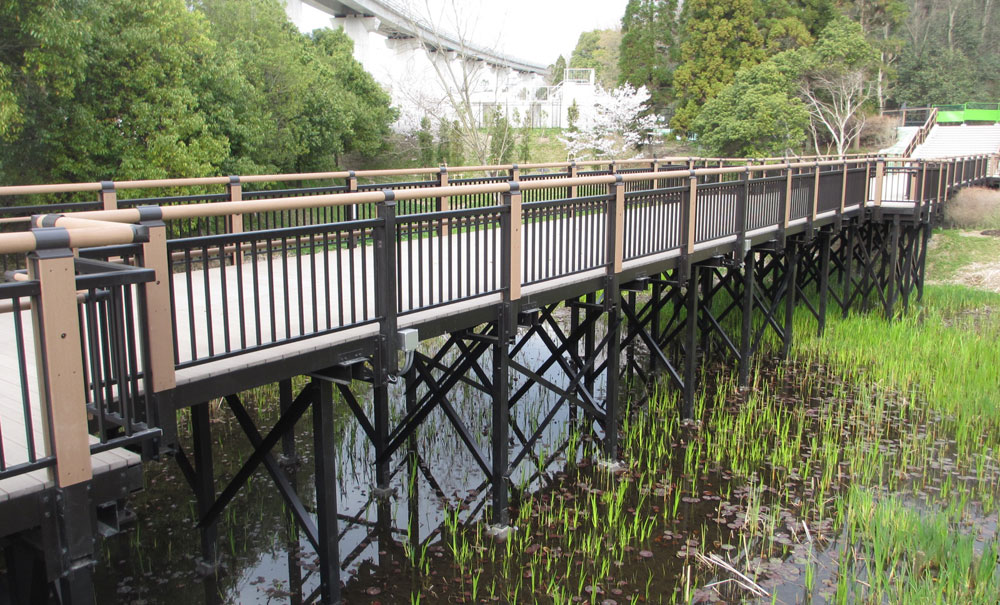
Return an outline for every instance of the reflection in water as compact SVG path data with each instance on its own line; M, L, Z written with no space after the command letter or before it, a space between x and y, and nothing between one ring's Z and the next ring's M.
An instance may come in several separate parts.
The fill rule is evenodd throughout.
M151 462L146 465L146 490L133 498L138 520L136 526L106 541L96 575L99 602L170 603L309 603L319 592L318 562L309 541L298 531L266 472L260 469L229 506L219 522L219 547L222 563L217 575L202 579L195 571L195 561L200 555L194 498L173 462ZM408 557L432 556L430 548L439 538L446 511L455 509L461 522L481 518L489 499L489 487L479 466L443 413L436 409L393 460L390 498L378 499L371 493L374 482L374 450L345 405L337 406L338 460L338 505L341 537L342 581L350 590L376 595L385 581L419 585L419 567L410 565ZM525 456L509 480L515 492L535 489L544 483L545 472L562 467L567 454L562 448L577 412L562 404L536 442L535 450L547 460L542 463ZM311 419L305 416L297 423L295 433L282 441L281 463L308 510L314 506ZM212 416L217 481L223 486L253 450L227 411L214 407ZM489 452L491 405L489 396L463 382L449 393L449 401L465 423L481 451ZM523 435L531 436L558 400L558 396L536 385L510 412ZM289 399L291 384L282 384L279 388L259 389L244 395L244 403L261 427L273 425L279 415L272 402ZM516 354L518 362L536 369L550 354L544 342L536 336ZM403 379L390 388L397 421L416 400L407 401ZM542 375L562 387L569 382L556 364ZM357 381L351 386L371 414L368 386ZM527 381L511 375L512 393ZM179 420L183 431L191 417L183 411ZM488 368L492 358L487 351L480 362ZM599 378L595 390L599 394L604 388ZM442 339L423 346L440 347Z

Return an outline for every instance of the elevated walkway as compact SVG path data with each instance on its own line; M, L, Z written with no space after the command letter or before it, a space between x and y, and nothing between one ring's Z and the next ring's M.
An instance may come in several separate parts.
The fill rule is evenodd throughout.
M949 157L959 154L996 154L1000 148L1000 125L974 125L944 126L939 124L934 126L925 142L914 149L912 157L918 159L935 159Z
M920 126L902 126L897 128L897 139L896 143L889 147L880 150L879 153L885 155L904 155L912 140L920 130Z

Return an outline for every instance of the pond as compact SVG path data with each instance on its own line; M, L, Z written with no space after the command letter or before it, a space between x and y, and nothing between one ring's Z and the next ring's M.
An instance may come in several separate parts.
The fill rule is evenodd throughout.
M345 405L338 419L339 511L356 519L340 521L345 603L569 603L750 602L802 603L919 600L948 589L948 603L994 598L998 591L996 498L1000 479L991 420L956 431L956 417L927 404L923 391L829 360L837 355L803 344L794 361L758 358L750 389L738 388L732 363L713 361L703 366L694 422L680 422L675 392L662 385L632 385L620 437L624 469L613 473L600 464L599 429L563 405L535 448L539 458L523 462L512 477L512 534L503 542L490 537L484 517L490 494L481 471L440 410L431 414L410 446L393 458L392 498L381 503L371 497L373 452ZM147 463L145 491L133 499L137 522L125 532L105 541L97 573L100 602L149 603L304 603L315 596L319 577L310 543L295 532L269 477L260 471L228 508L219 530L224 566L217 576L202 579L195 571L200 541L194 526L195 502L175 463ZM218 480L224 484L251 451L238 426L224 409L213 414ZM452 401L484 451L489 451L489 397L459 386ZM296 433L300 469L292 474L307 508L312 504L310 421L303 417ZM559 397L537 386L512 412L520 426L532 431ZM244 399L264 427L276 421L274 389L260 389ZM941 319L941 330L983 331L981 320L967 321L951 316ZM548 352L539 342L518 353L535 368ZM859 333L853 317L829 328ZM859 369L863 356L841 346ZM566 381L553 369L545 378ZM392 398L401 404L401 384Z

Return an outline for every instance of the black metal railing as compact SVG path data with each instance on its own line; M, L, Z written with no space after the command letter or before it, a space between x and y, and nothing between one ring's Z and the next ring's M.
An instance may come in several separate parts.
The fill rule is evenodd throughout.
M406 216L397 219L395 232L397 312L404 313L468 299L499 291L500 284L502 217L510 212L509 206L490 206Z
M664 252L679 247L681 239L681 210L686 188L677 186L667 188L640 190L626 193L625 198L624 248L623 259L628 260Z
M522 284L527 285L596 268L607 263L607 214L609 204L613 203L613 198L606 193L602 195L526 203L522 207L522 243L521 266Z
M378 218L169 241L167 248L172 267L171 302L175 343L175 364L182 367L374 321L374 230L380 223Z
M145 322L139 319L144 316L146 304L144 284L155 279L155 271L135 266L141 264L141 248L137 246L117 246L106 248L82 251L82 257L76 261L76 287L82 294L79 306L79 315L86 401L91 433L97 435L99 443L91 446L91 452L118 447L158 435L151 399L145 395L151 393L145 368L149 366L149 341Z
M16 371L5 376L5 396L11 405L2 406L0 419L0 480L55 465L55 457L46 451L47 436L43 433L45 422L36 389L37 381L34 371L34 342L29 308L32 298L39 296L40 289L38 281L24 281L0 284L0 302L10 310L0 315L4 330L10 329L14 340L6 344L8 354L12 356Z
M719 182L703 185L699 185L697 189L695 219L695 243L703 243L736 234L737 207L743 186L739 181L734 182Z

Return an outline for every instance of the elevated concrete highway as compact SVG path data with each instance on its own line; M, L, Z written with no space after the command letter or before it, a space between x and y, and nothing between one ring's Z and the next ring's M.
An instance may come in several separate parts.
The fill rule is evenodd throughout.
M373 30L389 39L415 39L436 51L456 53L464 58L482 61L493 67L505 68L522 73L548 75L548 66L527 61L472 44L449 32L439 31L422 19L411 14L408 10L396 3L382 0L287 0L290 6L297 3L306 4L338 18L364 18L373 19Z

